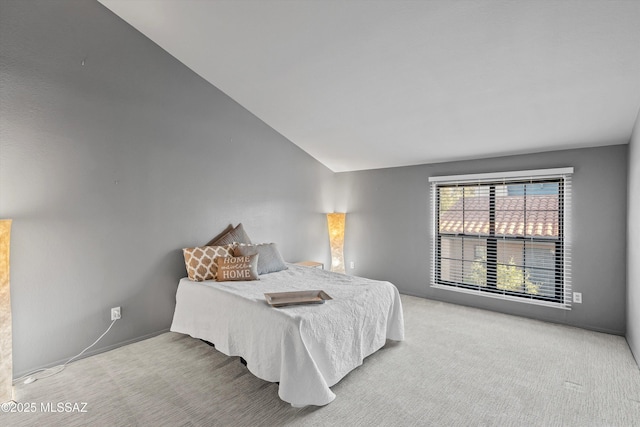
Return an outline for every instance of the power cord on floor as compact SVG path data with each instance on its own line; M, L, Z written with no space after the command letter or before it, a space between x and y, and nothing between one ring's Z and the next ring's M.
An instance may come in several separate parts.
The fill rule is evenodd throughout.
M14 380L13 384L24 380L23 384L29 384L34 382L40 379L46 378L57 374L63 371L68 364L82 355L88 350L98 343L110 330L115 323L116 323L118 319L114 319L110 325L104 333L89 346L87 347L78 354L68 360L63 364L48 368L39 369L24 375ZM34 375L41 372L45 372L47 374L36 376Z

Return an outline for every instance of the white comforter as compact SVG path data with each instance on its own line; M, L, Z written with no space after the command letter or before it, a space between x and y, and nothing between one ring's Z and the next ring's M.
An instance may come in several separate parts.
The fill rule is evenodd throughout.
M256 376L269 382L279 382L279 397L295 406L326 405L336 397L330 388L352 370L363 363L363 359L381 348L387 339L399 341L404 339L403 313L398 290L393 284L289 264L287 270L261 275L259 281L241 282L193 282L185 278L180 280L176 297L176 306L171 331L187 334L213 343L219 351L230 356L242 356L247 362L247 368ZM292 290L323 290L333 298L324 304L302 305L274 308L266 303L263 293L291 291Z

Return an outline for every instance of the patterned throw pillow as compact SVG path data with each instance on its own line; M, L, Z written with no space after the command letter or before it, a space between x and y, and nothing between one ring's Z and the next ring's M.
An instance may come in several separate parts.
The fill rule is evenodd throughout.
M188 248L183 249L185 264L189 279L193 281L197 281L212 280L216 278L217 264L214 262L217 257L227 257L233 255L233 249L234 245L226 245L224 246L208 246Z
M220 257L216 259L217 267L217 275L216 280L220 282L225 281L244 281L259 280L257 269L259 254L249 256L229 257Z
M238 244L233 250L235 256L249 256L257 253L260 255L258 261L258 272L260 275L268 273L275 272L287 269L284 260L279 252L275 243L265 243L261 244Z
M207 246L217 246L228 245L234 243L234 242L250 244L252 243L249 237L245 231L241 222L236 227L230 230L226 233L219 237L214 239L207 243Z

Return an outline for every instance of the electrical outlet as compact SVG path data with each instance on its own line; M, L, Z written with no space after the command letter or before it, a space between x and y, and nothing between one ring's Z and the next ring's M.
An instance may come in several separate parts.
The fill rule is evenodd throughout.
M573 295L573 302L576 303L582 303L582 293L578 292L574 292Z
M111 320L116 320L121 318L121 307L113 307L115 308L111 308Z
M350 269L355 269L355 263L356 262L352 261L350 263Z

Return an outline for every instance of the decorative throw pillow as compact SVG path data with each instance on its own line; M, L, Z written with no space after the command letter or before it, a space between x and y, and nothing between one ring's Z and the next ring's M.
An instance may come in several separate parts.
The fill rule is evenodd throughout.
M257 268L259 256L258 253L250 256L226 257L220 257L216 259L217 269L217 275L216 280L220 282L225 281L244 281L259 280L258 275Z
M233 255L233 249L234 245L227 245L223 246L208 246L188 248L183 248L186 269L190 280L195 281L212 280L216 278L217 264L213 261L218 257L227 257Z
M245 231L241 222L236 227L224 234L220 237L215 238L211 241L207 243L207 246L218 246L227 245L231 244L235 242L248 244L252 243L249 237Z
M235 256L249 256L255 254L259 254L258 263L258 272L260 275L268 273L275 272L287 269L284 260L279 252L275 243L266 243L262 244L238 244L233 251Z

